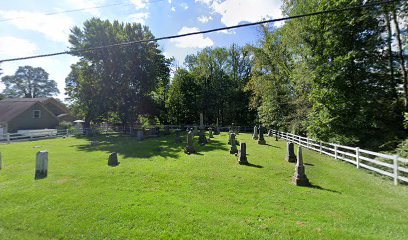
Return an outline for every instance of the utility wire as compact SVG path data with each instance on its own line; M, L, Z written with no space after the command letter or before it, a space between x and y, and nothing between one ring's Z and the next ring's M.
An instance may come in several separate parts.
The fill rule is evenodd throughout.
M133 5L133 3L123 2L119 2L115 3L112 3L112 4L96 6L83 8L67 10L53 12L45 13L43 14L48 16L52 15L56 15L66 13L70 13L88 10L93 9L97 9L109 7L118 6L126 6ZM26 18L25 16L21 16L21 17L8 18L4 19L0 19L0 23L1 22L11 21L17 19L22 19ZM154 1L144 2L146 4L154 3L163 1L165 0L158 0Z
M156 41L173 39L185 37L194 35L214 32L251 26L269 23L282 21L294 19L331 13L342 12L353 10L361 8L367 8L390 3L398 2L401 0L387 0L389 1L374 2L362 5L349 7L340 9L334 9L316 12L298 15L285 17L276 19L272 19L256 22L224 27L211 29L207 30L187 33L156 38L151 39L143 40L132 41L100 46L90 48L82 49L77 49L65 51L46 54L15 58L7 59L0 60L0 63L31 59L38 58L54 56L68 54L73 54L82 52L86 52L108 48L124 46L140 43L144 43Z

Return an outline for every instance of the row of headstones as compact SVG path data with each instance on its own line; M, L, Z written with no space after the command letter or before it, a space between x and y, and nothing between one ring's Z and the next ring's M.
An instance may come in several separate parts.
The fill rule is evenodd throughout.
M187 141L185 149L185 153L189 154L194 153L196 153L196 151L193 145L193 138L195 134L194 133L195 129L189 129L187 135ZM201 129L198 133L198 139L199 143L201 146L207 144L211 138L214 138L212 128L209 128L209 139L206 138L204 129ZM181 140L180 135L180 131L176 130L176 143L179 143Z
M258 140L258 144L263 145L267 144L266 143L265 139L264 138L264 129L261 124L260 126L259 124L259 127L255 126L254 127L253 137L251 137L255 140Z
M229 145L230 143L230 154L235 154L237 157L238 163L244 165L249 164L246 155L246 143L244 142L240 142L240 147L239 151L237 148L237 144L236 137L237 133L233 132L230 132L228 142Z

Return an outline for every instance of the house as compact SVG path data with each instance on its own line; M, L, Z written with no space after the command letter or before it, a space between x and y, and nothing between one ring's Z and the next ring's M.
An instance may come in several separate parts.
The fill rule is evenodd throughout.
M15 98L11 99L5 99L0 101L0 135L4 133L13 133L19 130L46 129L53 129L62 121L72 121L73 119L65 105L53 98Z

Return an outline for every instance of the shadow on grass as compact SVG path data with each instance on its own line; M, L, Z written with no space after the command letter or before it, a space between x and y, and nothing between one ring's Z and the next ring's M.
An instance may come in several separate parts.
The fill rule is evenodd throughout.
M175 143L175 134L164 136L146 139L142 141L137 141L136 138L120 134L113 134L109 135L102 135L94 137L86 137L82 136L77 138L85 139L91 142L96 141L96 146L90 143L79 145L70 146L75 147L80 151L91 152L95 151L116 152L126 158L150 158L154 156L160 156L166 158L178 158L180 153L184 154L184 151L186 134L181 134L182 143ZM225 144L219 140L213 139L210 142L203 146L199 146L197 142L198 137L194 137L194 146L198 153L198 155L203 155L203 153L215 150L227 150Z
M245 166L257 168L263 168L263 166L250 163L246 163L248 164L242 164L240 165Z
M340 194L342 193L338 191L325 188L322 187L318 185L315 185L311 183L310 186L305 186L309 188L321 190L335 193Z

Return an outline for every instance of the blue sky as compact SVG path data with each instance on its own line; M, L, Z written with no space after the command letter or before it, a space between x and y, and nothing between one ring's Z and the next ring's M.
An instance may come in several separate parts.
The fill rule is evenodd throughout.
M93 17L98 17L102 19L117 20L125 22L139 22L150 27L153 34L157 37L234 25L242 23L259 21L266 18L281 18L281 0L275 0L61 0L57 1L47 0L16 0L10 1L0 0L2 2L0 10L0 59L12 58L67 50L69 46L68 37L70 30L73 26L81 26L84 21ZM185 38L162 41L158 42L161 49L167 57L175 56L177 65L182 65L186 55L194 53L205 47L223 47L235 43L242 45L249 43L256 43L259 35L257 26L194 36ZM77 58L67 55L5 63L0 65L3 70L3 75L13 75L19 66L29 65L44 68L50 75L50 79L56 80L61 93L58 97L63 101L64 95L64 80L70 70L70 65L76 62ZM51 15L46 15L46 13L62 11L87 8L81 11ZM98 8L92 7L117 4L120 5ZM0 85L0 92L5 87Z

